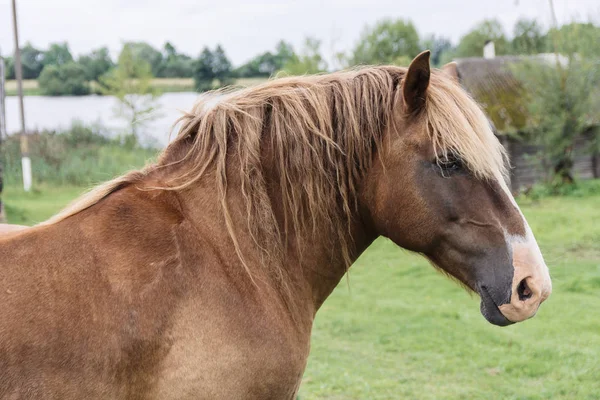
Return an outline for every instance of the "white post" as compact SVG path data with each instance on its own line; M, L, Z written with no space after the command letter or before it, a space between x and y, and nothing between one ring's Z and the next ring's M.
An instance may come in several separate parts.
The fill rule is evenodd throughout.
M23 186L25 191L28 192L31 190L32 182L31 159L27 156L22 156L22 162L23 182Z
M18 35L16 1L12 0L13 22L14 35L15 53L15 72L17 83L20 108L21 130L21 147L23 174L23 186L25 191L29 191L31 188L32 175L31 177L31 162L29 158L29 150L28 141L25 124L24 109L22 82L22 71L21 58Z
M490 40L485 43L483 50L483 57L486 59L494 59L495 57L495 47L494 42Z

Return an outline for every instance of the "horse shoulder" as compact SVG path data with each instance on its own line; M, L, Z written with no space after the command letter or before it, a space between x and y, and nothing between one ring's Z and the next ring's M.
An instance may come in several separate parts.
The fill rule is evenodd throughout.
M4 388L9 394L36 388L45 393L60 393L62 398L236 398L292 398L300 381L308 353L309 335L295 335L291 323L278 311L277 300L266 292L259 294L250 286L235 254L226 254L211 235L182 216L172 198L127 188L120 190L88 209L52 225L35 227L9 239L0 239L0 346L0 380L11 383ZM27 348L29 355L16 364L10 362Z
M159 382L154 391L156 398L167 399L207 398L292 399L301 379L308 355L310 334L298 335L292 322L284 314L277 298L266 290L259 290L249 282L247 275L235 253L224 253L222 248L202 228L185 221L176 229L182 267L189 272L190 282L186 298L174 312L174 324L170 333L173 345L162 366Z
M8 383L0 390L0 397L38 390L42 393L57 393L63 398L121 398L136 393L135 398L143 398L155 380L156 370L172 345L168 337L173 313L184 293L187 280L181 270L173 230L179 221L176 211L160 198L153 198L128 189L112 195L88 209L55 224L31 228L18 235L0 239L0 381Z

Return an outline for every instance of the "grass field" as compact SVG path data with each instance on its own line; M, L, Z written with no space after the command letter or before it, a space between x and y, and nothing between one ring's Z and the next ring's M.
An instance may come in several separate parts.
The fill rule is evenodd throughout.
M600 195L584 197L546 198L536 202L524 202L522 208L537 236L553 276L554 292L534 319L505 328L490 326L479 313L479 301L436 271L422 258L399 249L387 240L379 239L351 269L349 284L344 280L319 312L313 330L312 350L300 394L301 399L562 399L584 400L600 399ZM79 187L53 189L45 188L33 194L26 194L9 185L4 193L11 222L31 224L45 219L82 191Z
M23 95L40 95L41 93L38 84L37 80L32 79L28 80L23 80ZM8 96L17 96L17 80L7 80L5 88L6 94Z
M152 81L152 86L161 93L178 92L195 92L194 82L192 78L154 78ZM23 80L23 89L24 95L28 95L30 96L43 94L39 88L37 80ZM235 80L235 85L244 86L251 86L265 81L265 78L243 78ZM6 92L7 96L13 96L17 95L17 84L15 80L8 80L6 83ZM94 90L95 83L93 82L92 90Z

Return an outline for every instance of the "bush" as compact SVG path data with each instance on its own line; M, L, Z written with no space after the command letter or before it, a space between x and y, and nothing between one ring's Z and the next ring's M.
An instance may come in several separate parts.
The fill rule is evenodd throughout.
M174 58L176 59L167 60L164 65L162 72L162 77L169 78L178 78L180 77L189 78L193 77L194 73L194 61L190 59L178 58Z
M600 179L593 179L595 180L575 181L574 183L567 185L558 182L550 183L536 184L524 192L521 196L523 199L538 200L547 197L554 197L558 196L565 197L583 197L596 195L600 195Z
M39 86L43 94L52 96L71 95L86 95L90 93L90 86L86 79L86 71L84 67L74 62L70 62L63 65L46 65L42 71L38 79Z

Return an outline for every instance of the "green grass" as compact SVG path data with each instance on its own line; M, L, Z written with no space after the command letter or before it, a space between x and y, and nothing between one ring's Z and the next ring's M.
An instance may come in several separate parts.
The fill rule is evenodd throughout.
M58 187L46 185L38 185L29 193L23 191L21 187L12 184L4 188L3 199L5 203L8 222L13 224L32 225L44 221L56 213L74 199L87 190L81 187L63 186Z
M578 399L600 399L600 194L584 197L545 198L541 200L523 202L522 208L538 238L553 277L554 293L532 320L504 328L492 326L479 314L479 301L435 270L422 258L399 249L388 240L378 240L350 270L350 290L345 279L318 313L313 332L311 355L300 392L300 399ZM27 194L10 186L4 191L10 222L33 223L45 219L82 191L76 187L42 187L37 193Z
M23 94L26 96L41 95L41 91L39 88L37 80L33 79L28 79L22 81ZM7 96L17 96L17 80L7 80L5 88Z
M479 301L437 272L422 258L399 249L387 240L378 240L352 268L350 274L350 291L343 281L317 315L313 333L312 350L301 391L301 399L600 399L600 195L583 198L549 198L521 205L537 237L553 277L554 293L532 320L504 328L493 327L479 314Z

